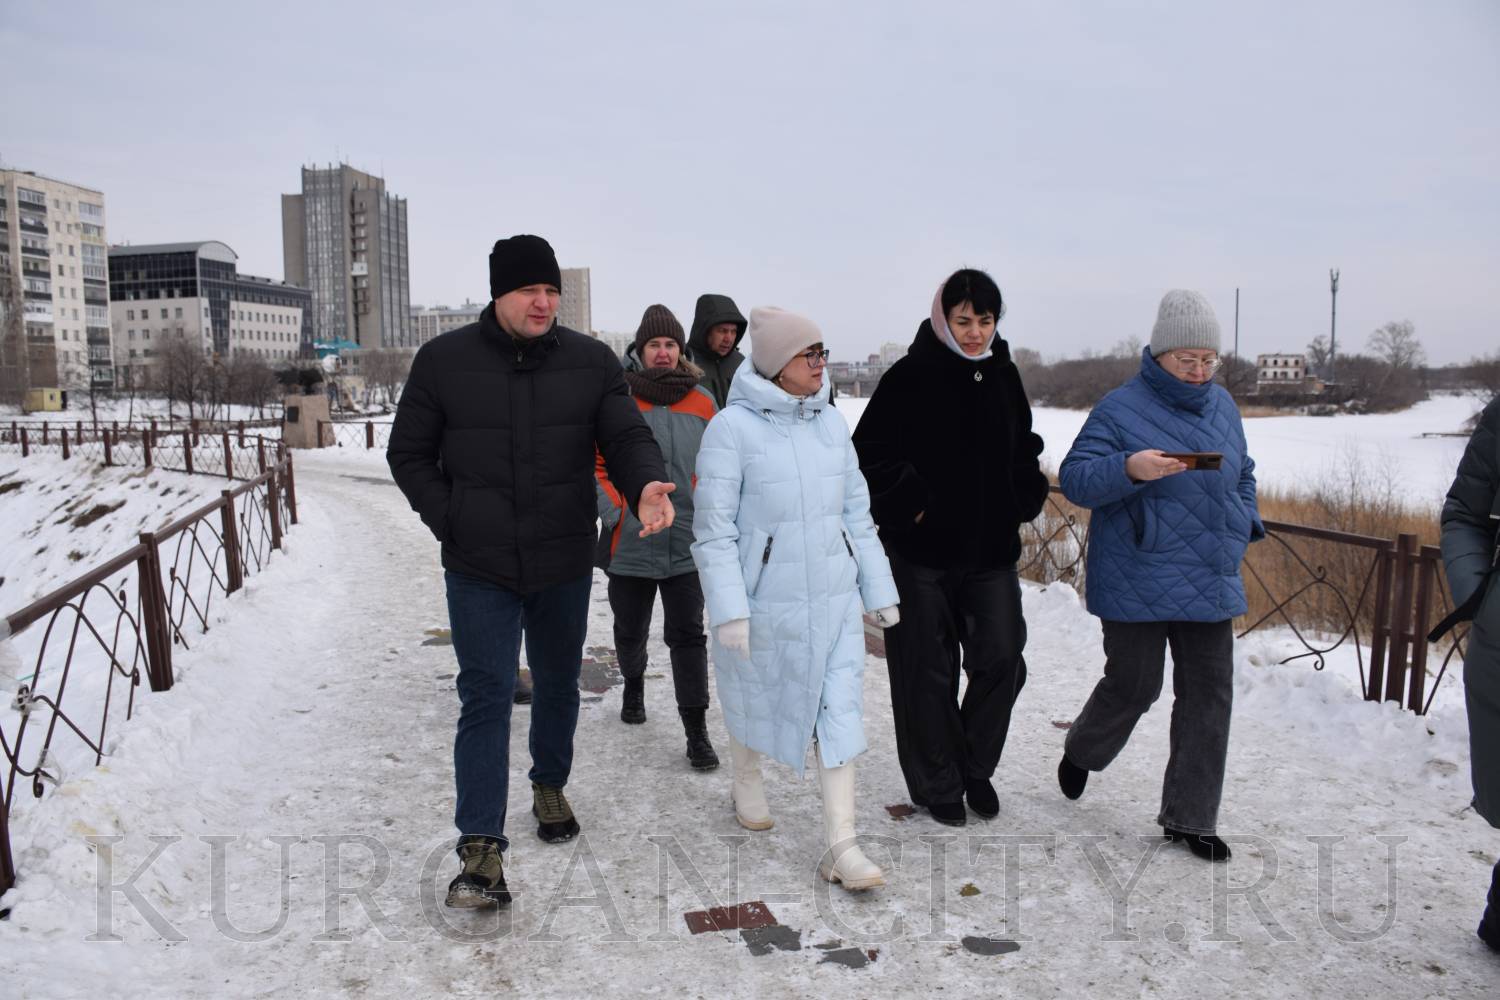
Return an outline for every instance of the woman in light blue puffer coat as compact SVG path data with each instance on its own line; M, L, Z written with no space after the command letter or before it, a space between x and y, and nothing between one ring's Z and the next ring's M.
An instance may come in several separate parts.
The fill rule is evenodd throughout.
M752 309L748 333L752 361L736 372L725 409L712 419L702 439L697 460L693 556L698 566L713 643L716 680L734 763L733 800L739 823L752 830L772 826L757 759L766 753L803 774L809 743L816 748L828 845L819 872L851 890L883 885L883 874L855 845L853 758L866 748L862 723L862 683L865 655L861 610L870 609L882 625L895 624L897 592L870 513L867 488L844 419L830 406L821 333L812 321L777 308Z

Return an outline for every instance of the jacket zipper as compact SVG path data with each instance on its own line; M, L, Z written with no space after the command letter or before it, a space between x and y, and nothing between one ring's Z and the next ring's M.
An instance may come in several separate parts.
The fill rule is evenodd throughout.
M764 549L761 562L763 568L768 564L772 549L772 545L774 541L774 537L768 537L766 545Z
M853 560L857 563L858 561L846 532L841 532L841 536L843 539L847 550L852 560Z

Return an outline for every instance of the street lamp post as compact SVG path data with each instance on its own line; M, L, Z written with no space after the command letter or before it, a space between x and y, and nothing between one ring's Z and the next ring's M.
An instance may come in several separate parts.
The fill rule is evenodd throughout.
M1328 380L1331 384L1336 381L1335 375L1336 355L1336 300L1340 275L1338 269L1330 269L1331 303L1331 321L1328 372Z

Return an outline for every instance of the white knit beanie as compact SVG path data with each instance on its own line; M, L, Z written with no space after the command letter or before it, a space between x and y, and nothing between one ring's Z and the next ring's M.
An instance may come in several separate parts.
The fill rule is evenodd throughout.
M773 379L794 357L823 340L823 336L818 326L810 319L777 307L766 306L752 308L746 335L751 342L751 360L755 370L768 380Z
M1198 349L1218 351L1221 343L1220 328L1210 303L1201 293L1189 290L1174 289L1167 292L1162 299L1151 337L1150 348L1153 358L1174 349Z

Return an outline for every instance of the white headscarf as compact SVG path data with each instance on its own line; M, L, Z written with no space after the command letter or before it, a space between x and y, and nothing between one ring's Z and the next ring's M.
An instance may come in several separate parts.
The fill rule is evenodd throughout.
M946 281L938 289L934 297L930 317L932 328L939 341L960 357L972 362L979 362L992 357L994 340L998 333L998 324L1005 311L1003 301L1000 315L996 317L996 327L983 351L977 355L969 355L957 342L948 326L942 304L942 296Z

